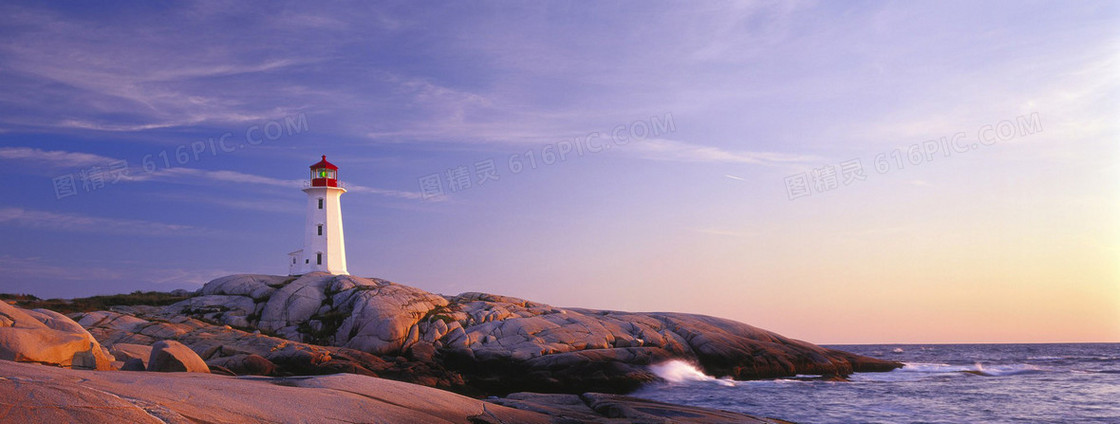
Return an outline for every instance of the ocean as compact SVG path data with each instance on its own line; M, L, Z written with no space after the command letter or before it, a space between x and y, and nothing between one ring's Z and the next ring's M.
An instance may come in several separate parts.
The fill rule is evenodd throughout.
M764 381L734 381L706 376L687 363L673 362L655 367L654 371L668 382L647 385L632 396L680 404L708 407L804 423L1120 423L1120 343L1105 344L1014 344L848 345L827 347L905 363L906 367L885 373L858 373L843 381L822 381L808 376Z

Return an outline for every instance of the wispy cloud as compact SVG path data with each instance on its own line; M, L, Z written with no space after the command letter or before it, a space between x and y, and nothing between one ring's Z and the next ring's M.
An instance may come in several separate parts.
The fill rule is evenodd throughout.
M211 181L218 182L236 182L242 184L254 184L290 188L302 188L305 180L288 180L228 170L206 170L194 168L167 168L145 173L142 168L132 167L128 174L121 177L122 181L138 182L142 181L193 182ZM0 159L32 162L38 167L46 166L54 169L79 168L98 165L104 166L119 159L89 153L54 150L45 150L28 147L0 147ZM365 193L414 200L422 199L421 193L363 186L355 184L347 184L347 190L356 193Z
M623 150L649 159L694 162L736 163L747 164L768 164L821 162L823 158L812 155L790 154L771 152L735 151L715 147L664 139L649 139L635 142L626 146Z
M55 126L63 128L88 130L112 132L133 132L157 129L183 126L202 123L205 119L189 119L169 120L156 123L144 124L122 124L105 121L97 122L89 120L67 119L54 122Z
M231 196L207 195L195 193L190 194L170 192L162 192L156 195L158 198L170 201L195 204L202 203L215 205L230 209L245 210L290 214L304 214L304 204L293 197L290 201L274 198Z
M98 217L84 215L52 212L48 211L10 207L0 209L0 225L17 225L23 227L65 232L106 233L129 235L161 236L172 235L193 235L208 234L204 231L188 225L171 224L139 220Z
M134 177L138 180L152 179L176 182L191 181L206 181L235 182L243 184L254 184L288 188L303 188L306 180L287 180L227 170L206 170L191 168L169 168ZM355 184L347 184L346 188L349 192L374 194L392 197L417 200L422 198L421 193L369 187Z
M244 184L253 184L273 186L277 187L296 188L301 186L302 180L287 180L227 170L208 170L193 168L176 167L162 169L150 172L140 172L130 176L130 180L135 181L191 182L195 183L212 182L236 182Z
M394 190L376 188L357 185L347 185L347 190L351 192L360 193L368 193L405 199L416 200L424 199L420 192L414 192Z
M34 162L38 166L48 166L55 169L82 167L98 165L104 165L117 160L109 157L89 153L52 150L45 150L28 147L0 147L0 159Z
M76 272L72 265L64 266L49 264L40 257L16 257L9 255L0 255L0 268L4 269L6 276L24 278L59 280L111 280L123 278L128 273L122 269L111 269L99 266L82 268L81 272Z
M21 127L131 132L200 124L219 125L287 116L300 107L302 98L277 103L269 90L262 90L259 84L245 84L239 80L251 75L264 84L273 80L261 76L317 62L320 56L306 50L275 49L269 54L261 54L242 42L243 48L217 40L228 35L182 30L186 28L202 28L215 23L190 5L169 5L177 14L177 27L157 25L143 16L131 14L113 14L119 21L113 25L102 25L64 12L28 6L7 5L0 8L6 19L20 22L20 31L13 32L0 47L6 78L0 82L0 102L19 106L16 113L5 114L0 121ZM237 31L251 32L267 25L268 17L241 23ZM193 48L205 44L222 45L218 48ZM137 39L144 39L145 43L133 43Z

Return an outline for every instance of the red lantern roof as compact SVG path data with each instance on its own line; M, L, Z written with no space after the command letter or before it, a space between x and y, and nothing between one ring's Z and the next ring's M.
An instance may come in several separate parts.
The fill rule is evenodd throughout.
M310 166L311 169L318 169L323 168L335 170L338 170L338 167L334 165L327 161L324 154L321 161Z

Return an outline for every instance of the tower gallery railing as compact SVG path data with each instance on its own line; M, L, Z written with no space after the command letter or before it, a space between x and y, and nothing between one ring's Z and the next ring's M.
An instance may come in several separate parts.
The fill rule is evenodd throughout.
M336 180L336 185L331 187L347 188L347 184L342 181L340 181ZM302 188L308 188L312 187L311 182L312 181L306 181L306 180L302 182Z

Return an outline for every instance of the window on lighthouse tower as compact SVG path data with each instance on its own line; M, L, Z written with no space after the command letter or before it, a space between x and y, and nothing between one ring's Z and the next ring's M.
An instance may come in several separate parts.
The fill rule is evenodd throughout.
M317 253L317 265L322 265L322 253Z
M317 231L319 236L322 236L323 234L323 224L322 226L321 224L317 226Z
M324 205L324 199L320 198L318 200L318 209L323 209Z

